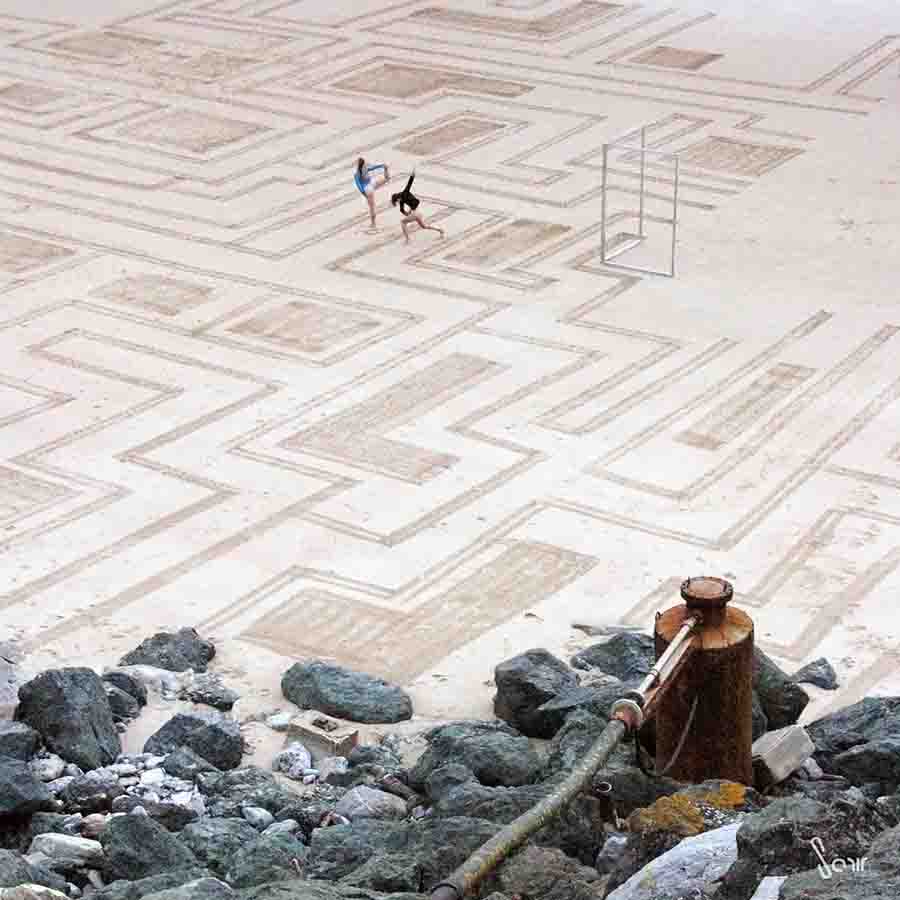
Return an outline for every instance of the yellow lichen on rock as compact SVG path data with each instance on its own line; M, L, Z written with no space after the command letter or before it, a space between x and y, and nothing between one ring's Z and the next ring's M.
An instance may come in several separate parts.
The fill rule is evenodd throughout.
M629 829L633 832L667 831L687 836L699 835L704 829L704 817L693 801L685 796L678 794L661 798L648 807L637 810L628 819Z
M696 801L701 802L719 809L735 809L746 804L746 793L747 789L745 785L730 781L723 781L716 790L696 797Z

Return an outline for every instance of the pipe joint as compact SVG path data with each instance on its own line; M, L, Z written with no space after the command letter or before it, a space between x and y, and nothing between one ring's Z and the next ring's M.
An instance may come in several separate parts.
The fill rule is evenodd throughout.
M639 730L644 721L644 716L641 704L632 699L624 697L615 702L611 709L610 715L612 719L618 720L624 723L629 734L634 733Z

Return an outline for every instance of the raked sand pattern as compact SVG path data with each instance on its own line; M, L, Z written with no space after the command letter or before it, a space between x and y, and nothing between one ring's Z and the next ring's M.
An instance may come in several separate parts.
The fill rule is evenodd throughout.
M818 698L817 710L900 688L900 15L897 4L785 3L610 3L579 0L178 0L168 3L86 4L5 2L0 9L0 448L0 636L16 641L32 670L75 661L103 667L152 631L191 625L223 642L220 660L250 710L280 705L278 677L295 657L323 656L408 684L422 715L477 715L488 711L493 664L533 645L564 653L589 641L572 623L649 626L688 575L724 575L756 621L758 642L790 669L823 654L838 668L842 690ZM649 148L681 156L677 279L659 279L604 266L600 256L601 146L644 129ZM386 190L378 193L380 231L374 234L350 176L356 156L389 163L398 183L415 167L424 214L448 233L413 232L406 246ZM614 161L608 200L626 232L638 209L635 170L627 155ZM665 165L648 167L648 224L658 228L673 184Z

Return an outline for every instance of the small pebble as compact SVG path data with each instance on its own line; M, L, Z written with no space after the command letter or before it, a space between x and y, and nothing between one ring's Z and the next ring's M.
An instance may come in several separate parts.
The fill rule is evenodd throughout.
M290 712L279 712L267 718L266 723L268 727L277 732L286 732L293 717Z

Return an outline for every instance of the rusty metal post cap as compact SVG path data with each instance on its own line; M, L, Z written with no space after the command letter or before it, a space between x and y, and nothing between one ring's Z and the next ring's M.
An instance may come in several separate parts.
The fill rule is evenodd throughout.
M682 584L680 591L682 598L689 608L714 610L723 608L733 597L733 588L729 582L720 578L703 576L686 579Z

